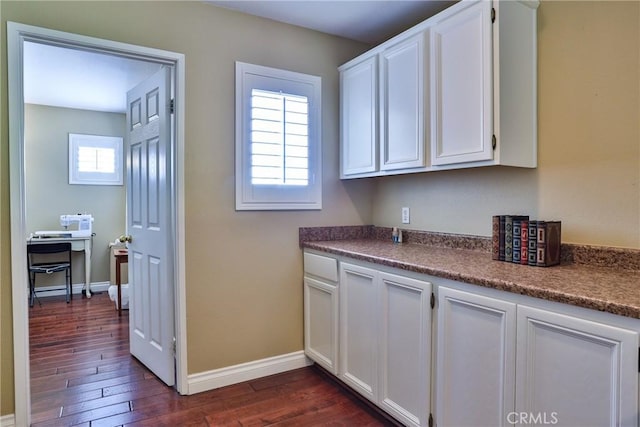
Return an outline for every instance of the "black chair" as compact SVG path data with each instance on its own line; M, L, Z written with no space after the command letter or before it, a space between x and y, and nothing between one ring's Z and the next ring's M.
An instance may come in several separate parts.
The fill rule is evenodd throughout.
M35 285L36 274L50 274L65 271L67 276L65 278L66 300L68 304L72 296L72 251L70 242L62 242L60 243L29 243L27 246L27 262L29 275L30 297L30 307L32 307L36 298L40 306L42 305L36 294ZM63 288L56 289L46 289L49 290L59 290ZM58 256L53 255L58 254Z

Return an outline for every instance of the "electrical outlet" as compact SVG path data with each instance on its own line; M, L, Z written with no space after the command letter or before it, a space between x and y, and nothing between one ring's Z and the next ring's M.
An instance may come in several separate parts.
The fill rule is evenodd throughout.
M409 224L410 222L410 208L408 207L402 207L402 223L405 224Z

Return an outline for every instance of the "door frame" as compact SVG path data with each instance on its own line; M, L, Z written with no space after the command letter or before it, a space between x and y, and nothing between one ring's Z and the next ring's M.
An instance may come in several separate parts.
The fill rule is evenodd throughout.
M113 41L11 22L7 22L8 83L10 198L12 291L14 363L15 425L29 425L31 414L29 354L29 331L26 256L26 213L24 144L23 45L25 40L100 53L116 55L173 66L174 127L171 144L172 156L170 187L171 217L170 238L173 242L174 284L175 300L176 374L176 388L180 394L188 393L187 373L185 259L184 145L185 115L185 58L184 54Z

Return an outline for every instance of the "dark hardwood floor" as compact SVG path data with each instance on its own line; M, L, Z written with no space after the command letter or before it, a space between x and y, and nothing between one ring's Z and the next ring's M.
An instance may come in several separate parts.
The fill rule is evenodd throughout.
M310 367L292 371L189 396L182 396L161 382L129 353L128 340L128 310L120 317L105 292L88 299L76 295L70 304L66 304L64 297L41 298L42 308L37 303L30 310L30 350L32 413L32 426L121 426L304 426L321 425L344 426L382 426L395 424L380 415L333 381L318 368Z

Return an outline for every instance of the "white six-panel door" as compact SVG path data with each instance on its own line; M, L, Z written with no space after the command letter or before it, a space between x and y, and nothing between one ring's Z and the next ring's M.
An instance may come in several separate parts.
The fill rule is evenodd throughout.
M164 66L160 71L127 93L127 220L128 232L132 239L129 244L130 352L168 385L173 385L175 381L174 342L174 295L172 259L170 248L170 164L170 113L169 109L170 89L170 69Z

